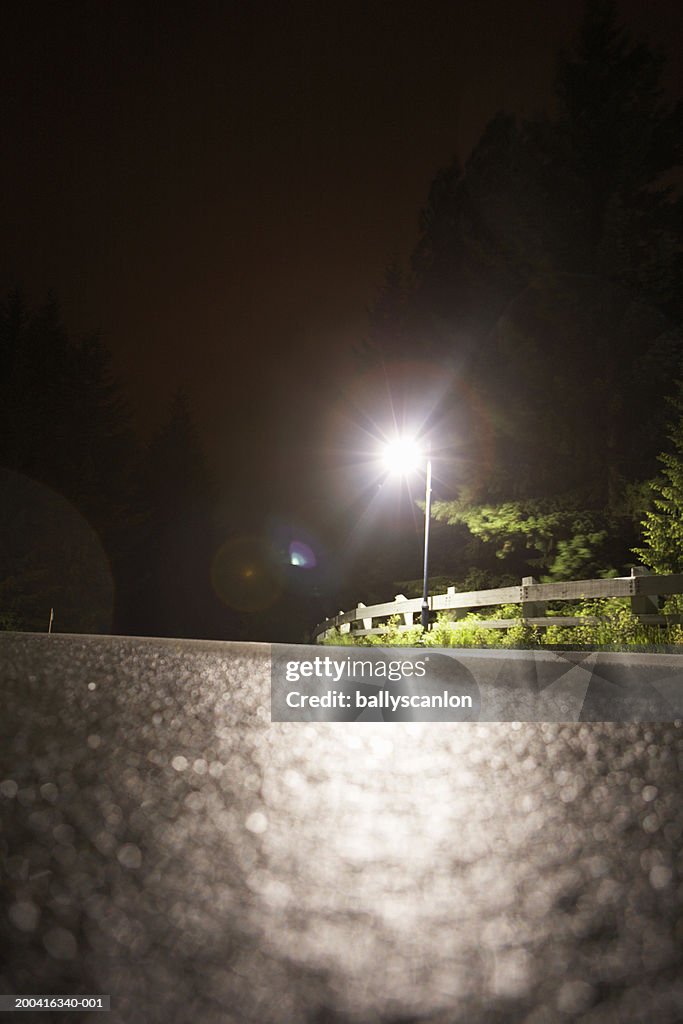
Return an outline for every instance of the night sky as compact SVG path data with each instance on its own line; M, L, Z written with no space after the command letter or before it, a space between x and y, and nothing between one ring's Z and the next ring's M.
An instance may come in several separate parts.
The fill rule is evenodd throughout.
M549 107L557 49L569 43L581 18L581 2L380 2L132 4L85 2L3 4L0 48L2 133L0 287L21 286L34 303L54 289L71 332L101 331L143 437L158 427L179 384L188 387L197 424L218 482L250 521L274 513L306 515L329 485L315 473L326 463L339 372L366 331L366 314L392 258L405 262L417 237L419 212L435 173L457 156L464 160L490 117L500 109L529 115ZM667 53L667 87L672 96L681 94L682 20L677 2L620 2L624 23Z

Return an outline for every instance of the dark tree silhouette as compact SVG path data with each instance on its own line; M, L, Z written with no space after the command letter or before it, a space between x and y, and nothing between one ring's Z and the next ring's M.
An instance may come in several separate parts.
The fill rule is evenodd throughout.
M151 635L187 637L229 636L234 624L229 612L221 607L211 588L210 569L218 539L214 513L216 495L192 421L187 395L180 390L173 400L167 420L152 440L141 461L138 477L137 501L142 517L136 560L138 568L133 620L136 631Z
M83 519L85 532L93 531L98 536L117 585L115 600L119 603L125 591L126 548L130 531L129 473L135 457L135 441L129 424L128 411L110 371L108 352L97 336L74 340L69 338L54 296L33 311L15 290L0 306L0 466L19 474L25 482L23 488L16 476L5 474L3 480L15 512L39 493L30 482L41 482L54 496L43 490L38 504L45 514L41 520L40 537L31 535L30 524L34 509L25 506L26 528L15 536L20 549L5 551L4 579L13 578L12 592L23 607L46 604L49 589L52 601L69 605L69 615L61 619L62 628L112 628L111 615L95 614L70 592L62 552L57 552L61 527L72 537L79 514ZM53 511L66 508L67 502L75 512L64 512L49 545L45 542L45 524ZM37 629L32 614L13 620ZM36 591L42 578L45 600L22 591ZM94 551L99 543L92 537L85 547ZM31 546L42 552L38 561L35 552L25 561ZM71 547L71 559L79 557ZM56 554L50 565L51 550ZM88 573L85 565L80 576Z
M558 61L556 115L528 120L501 113L490 122L465 164L455 162L436 177L422 213L420 238L392 310L386 288L369 339L390 361L388 323L400 340L395 351L401 357L408 338L457 380L451 396L462 417L457 476L458 502L434 507L444 522L480 522L483 507L498 525L477 536L495 538L504 566L521 573L540 555L529 528L529 544L504 543L505 522L516 535L538 516L564 530L546 543L546 571L580 570L605 571L628 558L637 533L640 504L633 495L654 471L664 429L666 400L682 373L683 337L681 329L681 201L669 184L681 161L683 108L666 106L660 84L663 61L644 44L634 43L618 24L614 4L589 2L575 46Z
M57 608L57 627L65 630L102 631L201 637L231 635L236 625L211 592L210 566L217 539L213 516L216 498L190 416L187 398L180 392L173 402L167 422L143 452L130 427L128 410L111 372L108 352L97 336L74 340L68 336L54 297L32 311L16 291L0 306L0 464L0 482L9 518L5 520L0 585L0 616L6 626L45 629L51 605Z

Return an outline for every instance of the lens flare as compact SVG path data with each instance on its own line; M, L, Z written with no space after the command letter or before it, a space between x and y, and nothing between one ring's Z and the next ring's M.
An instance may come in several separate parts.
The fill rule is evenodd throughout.
M290 565L308 569L316 567L316 560L315 555L311 547L302 541L294 540L289 545L288 553Z

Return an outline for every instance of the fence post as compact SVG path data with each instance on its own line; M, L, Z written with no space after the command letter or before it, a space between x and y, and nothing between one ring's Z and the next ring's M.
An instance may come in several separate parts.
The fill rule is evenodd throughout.
M412 626L414 623L414 613L410 612L402 613L403 621L406 626ZM401 594L397 594L394 599L396 602L400 601L404 601L408 600L405 595Z
M650 571L646 567L640 566L635 566L631 568L631 577L634 578L633 591L633 595L630 599L630 605L632 613L638 617L645 615L658 614L660 605L660 598L656 595L648 595L638 594L637 589L636 577L651 575Z
M369 618L363 618L362 620L363 624L363 628L367 630L372 630L372 617ZM359 602L357 607L360 609L367 607L363 602Z
M527 577L523 577L521 581L522 591L521 613L523 619L545 616L547 602L537 601L524 601L525 593L525 588L539 583L532 575Z
M466 608L456 608L452 609L449 609L445 614L448 621L456 621L469 613L470 609ZM456 590L454 585L447 587L447 597L455 596Z

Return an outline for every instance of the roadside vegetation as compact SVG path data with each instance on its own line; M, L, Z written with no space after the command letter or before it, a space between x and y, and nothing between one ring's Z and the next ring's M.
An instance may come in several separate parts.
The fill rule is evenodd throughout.
M533 626L521 618L519 606L511 605L490 609L484 614L471 613L454 621L444 613L439 615L427 632L419 624L408 629L401 628L401 616L393 616L387 624L386 631L369 636L359 636L334 630L328 634L324 644L338 646L385 646L532 649L546 647L576 648L591 647L631 650L635 647L653 650L683 645L683 625L673 621L665 626L643 625L630 609L627 599L601 599L563 605L561 610L547 610L547 615L584 617L586 622L575 626L552 625L547 627ZM680 615L680 599L676 598L664 605L663 614ZM493 628L483 623L492 619L511 619L516 620L509 628Z

